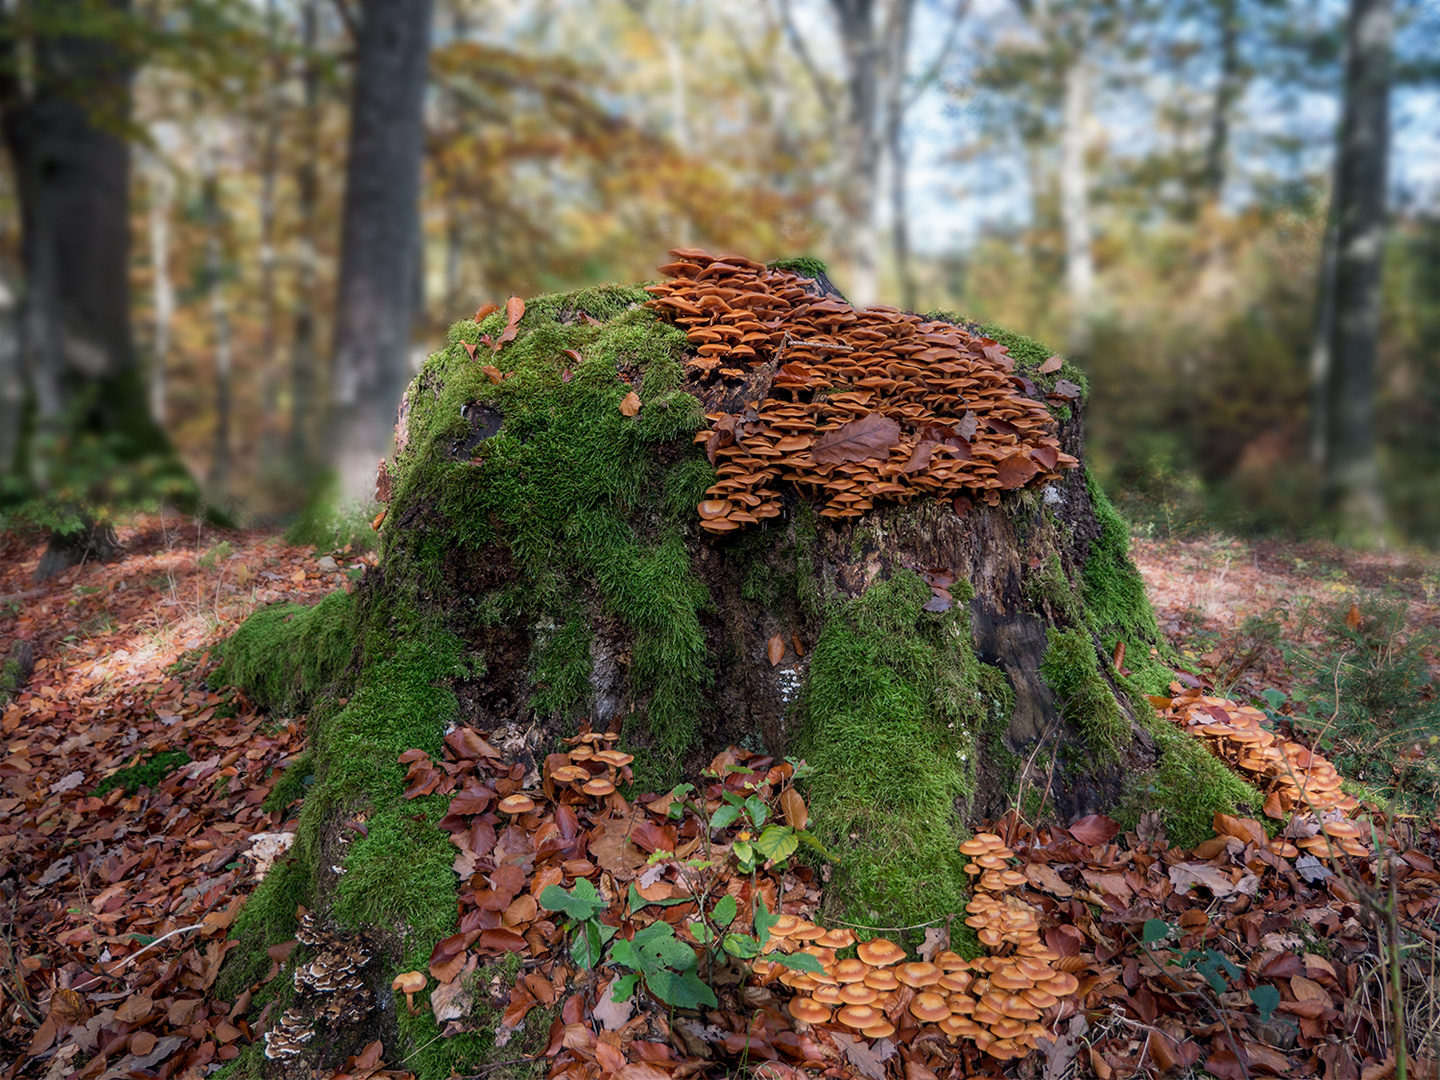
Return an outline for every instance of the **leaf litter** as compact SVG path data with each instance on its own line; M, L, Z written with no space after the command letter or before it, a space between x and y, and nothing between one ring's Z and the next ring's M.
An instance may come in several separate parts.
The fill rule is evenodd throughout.
M808 814L783 764L739 750L718 757L693 795L623 798L629 765L607 734L582 729L535 779L469 728L447 735L442 763L412 751L403 761L409 792L449 791L460 888L461 932L437 944L415 1005L443 1015L445 1036L472 1029L476 996L486 992L502 1009L497 1045L543 1009L552 1016L542 1065L550 1076L655 1079L727 1074L742 1066L773 1080L804 1074L916 1080L966 1076L1159 1076L1203 1069L1214 1076L1386 1080L1396 1069L1378 940L1362 896L1393 882L1402 932L1434 947L1440 899L1436 829L1358 804L1308 810L1304 775L1289 806L1267 800L1272 822L1217 814L1214 837L1187 851L1171 848L1153 815L1129 830L1098 813L1062 826L1033 827L1012 815L985 825L1005 842L1009 910L1034 912L1039 956L1076 980L1075 992L1042 1005L1039 1051L1004 1062L897 1007L874 1036L832 1019L810 1024L793 1014L797 998L827 984L801 972L777 978L767 952L745 962L699 940L721 910L747 934L777 918L808 926L820 908L824 869L783 859L738 872L736 848L753 840L740 820L712 829L707 818L727 794L756 793L787 829L803 829ZM201 567L202 547L156 517L131 527L124 562L75 569L0 613L0 634L32 643L37 659L27 686L0 716L7 742L0 769L1 964L0 1070L10 1077L205 1076L276 1020L250 1014L248 992L228 1003L213 994L230 922L291 826L286 811L261 811L278 769L303 750L303 720L263 717L239 695L226 698L205 686L210 647L258 604L283 599L307 604L345 583L346 552L322 569L313 553L260 534L227 534L226 560ZM676 1013L641 982L613 1000L625 973L601 947L590 970L577 963L573 920L538 900L551 885L580 894L582 882L596 898L597 921L625 941L657 926L691 949L716 1006ZM1227 729L1200 739L1275 796L1285 781L1244 738L1246 707L1176 683L1162 710L1176 725ZM103 776L147 753L181 745L193 761L144 789L90 794ZM1017 945L1001 940L967 963L972 1010L987 1000L976 984L1015 964ZM23 594L40 546L6 538L0 589ZM466 986L465 972L514 952L524 961L512 985ZM377 1040L331 1075L399 1078ZM931 961L951 955L945 919L926 929L921 955ZM1402 974L1410 987L1430 982L1430 961L1407 954ZM805 946L831 969L856 947ZM1413 1056L1410 1075L1435 1076L1433 1059ZM1371 823L1387 859L1370 850Z

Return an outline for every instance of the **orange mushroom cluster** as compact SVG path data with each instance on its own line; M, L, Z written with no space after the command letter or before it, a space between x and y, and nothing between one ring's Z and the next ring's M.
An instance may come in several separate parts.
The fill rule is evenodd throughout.
M1042 943L1035 909L1004 894L1027 880L1008 865L1013 855L996 835L980 834L960 848L971 857L977 888L966 920L995 955L968 961L951 951L939 952L932 961L909 962L900 946L882 938L860 943L856 958L836 959L836 952L855 942L854 934L844 929L828 930L793 915L783 915L771 929L770 951L810 953L824 969L818 973L791 970L774 961L758 961L753 970L764 981L776 979L796 992L788 1007L793 1018L808 1024L838 1024L871 1038L888 1038L901 1029L934 1025L952 1041L967 1039L1001 1061L1023 1056L1052 1033L1040 1022L1043 1012L1080 988L1075 976L1051 966L1060 957Z
M1348 813L1359 807L1358 801L1342 791L1340 774L1328 760L1291 740L1284 739L1261 727L1264 713L1254 707L1192 691L1175 698L1151 698L1163 715L1186 731L1204 739L1212 753L1242 773L1266 794L1265 813L1276 819L1288 817L1295 810L1336 810Z
M618 733L585 731L564 741L573 748L567 752L546 755L543 782L546 797L557 802L561 793L567 789L590 797L605 798L616 792L618 784L630 782L634 777L630 767L635 757L613 748L619 737Z
M691 379L734 387L730 411L706 413L711 427L698 435L720 476L698 508L703 528L720 534L780 514L779 484L786 480L825 502L821 515L840 519L860 516L882 498L905 503L918 496L977 499L996 506L1000 491L1047 483L1079 462L1059 448L1055 422L1029 379L1014 373L1014 362L1003 345L958 327L886 307L862 309L807 291L805 278L734 255L716 256L695 249L673 249L674 261L659 268L669 279L648 289L655 298L647 303L685 329L698 355L686 364ZM1049 397L1062 403L1078 398L1080 387L1061 379Z

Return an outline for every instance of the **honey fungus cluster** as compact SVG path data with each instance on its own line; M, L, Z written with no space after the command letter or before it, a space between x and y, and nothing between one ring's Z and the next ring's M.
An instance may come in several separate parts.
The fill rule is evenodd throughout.
M1265 813L1278 820L1306 810L1352 812L1360 806L1357 800L1343 791L1341 775L1327 759L1296 742L1277 736L1261 727L1264 714L1256 708L1192 691L1177 698L1151 698L1165 717L1188 733L1204 738L1210 751L1239 771L1266 794Z
M1054 1037L1040 1020L1045 1011L1080 988L1076 976L1059 968L1061 957L1042 942L1036 910L1008 893L1027 881L1024 875L1009 866L1012 853L998 835L980 833L959 848L972 859L965 869L977 878L975 893L967 907L967 921L993 955L968 961L951 951L940 952L930 962L906 962L906 951L882 937L859 944L856 958L836 960L836 951L855 943L854 934L844 929L827 930L792 915L784 915L771 931L773 945L766 951L807 952L821 962L822 973L795 971L761 960L753 970L763 979L776 978L797 993L788 1006L793 1017L808 1024L838 1024L871 1038L890 1038L900 1029L934 1025L953 1042L966 1038L1000 1061L1023 1056L1035 1048L1037 1039Z
M728 408L706 414L710 427L698 435L720 477L698 508L703 528L716 533L733 531L781 513L780 483L793 482L803 495L823 501L822 516L839 519L859 517L879 499L904 503L923 495L954 501L961 513L975 500L996 506L1001 491L1048 483L1079 462L1059 448L1054 421L1030 378L1017 373L1005 346L955 325L928 320L887 306L858 309L832 296L817 295L811 280L735 255L716 256L695 249L674 249L648 304L686 331L698 354L685 365L692 381L717 389ZM1080 387L1062 378L1048 397L1063 403L1079 398Z

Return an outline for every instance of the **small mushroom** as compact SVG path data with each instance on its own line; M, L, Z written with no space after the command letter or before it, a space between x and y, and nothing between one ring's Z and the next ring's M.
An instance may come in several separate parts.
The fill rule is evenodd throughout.
M517 793L506 797L499 802L498 809L502 812L516 816L533 811L537 805L533 799L522 793Z
M944 996L935 993L921 992L916 995L909 1007L911 1014L923 1022L930 1023L937 1023L951 1015L951 1010Z
M810 997L796 996L789 1004L789 1009L792 1016L797 1020L810 1024L827 1023L831 1018L831 1008Z
M857 953L859 959L873 967L885 967L905 959L906 952L893 942L884 938L877 938L858 945Z
M617 789L611 781L598 777L589 781L583 786L582 791L591 796L600 797L607 796Z
M427 984L427 977L425 973L420 971L409 971L396 976L392 983L392 991L405 993L407 1006L410 1015L415 1015L414 994L423 990Z

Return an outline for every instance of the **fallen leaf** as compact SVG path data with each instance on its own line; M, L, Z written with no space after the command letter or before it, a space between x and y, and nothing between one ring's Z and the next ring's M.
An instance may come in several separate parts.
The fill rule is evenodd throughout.
M1104 815L1092 814L1080 818L1070 825L1069 830L1072 836L1081 843L1093 847L1109 843L1121 830L1118 822Z
M632 417L638 414L641 408L641 401L638 394L632 390L623 398L620 404L620 409L621 413L628 417Z
M900 435L899 423L876 412L871 412L860 418L846 423L819 436L811 446L811 455L818 464L840 464L887 458L891 448L898 444Z
M1060 370L1063 365L1063 360L1058 355L1054 355L1045 360L1038 369L1041 374L1048 374Z
M603 985L597 992L596 1004L591 1011L593 1017L607 1031L620 1031L630 1019L634 1012L635 1006L634 995L617 1002L612 1000L614 979Z
M777 666L783 658L785 650L785 643L781 634L777 633L770 638L767 644L767 655L772 666Z
M492 302L485 302L475 313L474 320L477 324L481 322L491 314L499 310L499 305Z

